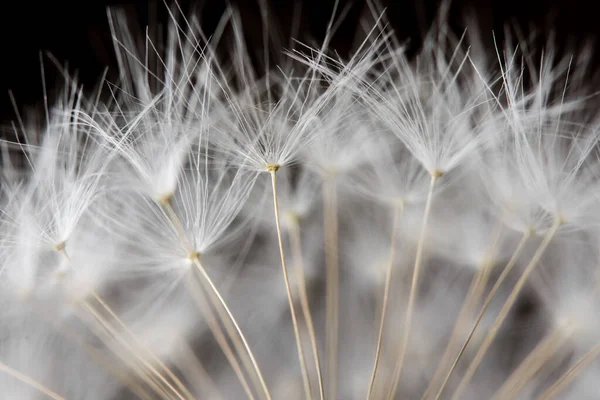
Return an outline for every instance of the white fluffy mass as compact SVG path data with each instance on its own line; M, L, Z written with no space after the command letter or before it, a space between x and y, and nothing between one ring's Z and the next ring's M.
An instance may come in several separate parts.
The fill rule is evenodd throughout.
M262 2L263 46L255 49L244 35L244 19L234 7L228 7L214 33L207 34L196 17L173 12L163 38L140 35L129 27L124 12L109 11L120 78L90 91L65 72L65 85L56 101L45 105L43 122L18 115L0 143L0 395L1 399L140 399L144 400L241 399L365 399L369 400L596 399L600 396L600 117L588 47L562 55L551 42L538 50L525 39L513 45L509 36L490 50L450 33L444 8L419 47L406 45L389 27L385 14L371 7L357 28L362 38L346 58L331 43L343 10L333 16L322 43L283 40L269 25L269 8Z

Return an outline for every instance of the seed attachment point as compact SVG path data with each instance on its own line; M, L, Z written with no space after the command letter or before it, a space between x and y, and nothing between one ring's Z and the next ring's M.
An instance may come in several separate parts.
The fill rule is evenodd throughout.
M158 199L157 199L159 204L164 205L170 204L172 198L174 194L172 193L168 193L158 197Z
M188 259L192 262L198 261L199 259L199 252L195 251L191 251L188 255Z
M266 166L266 170L269 172L277 172L280 167L280 165L278 164L267 164Z
M444 175L445 173L446 172L436 169L429 171L430 175L434 178L437 179Z

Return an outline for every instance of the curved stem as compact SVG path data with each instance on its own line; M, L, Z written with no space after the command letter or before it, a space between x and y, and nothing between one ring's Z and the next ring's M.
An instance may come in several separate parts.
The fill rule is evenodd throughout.
M320 359L314 326L308 300L302 252L300 228L299 222L295 218L292 222L290 232L289 232L292 250L292 251L297 264L296 272L297 270L300 298L303 314L306 321L314 359L318 382L320 399L324 400L325 397L324 392L323 382Z
M492 397L491 400L499 400L514 399L523 388L548 362L569 336L559 329L547 335L542 341L540 341L536 346L521 362Z
M445 377L444 372L447 368L449 363L461 344L461 336L463 335L465 325L469 324L472 315L476 310L477 302L487 283L490 268L485 268L482 270L478 270L472 280L469 288L450 337L445 349L443 355L431 380L422 397L423 400L428 398L431 392L438 385L440 380Z
M156 378L138 364L136 359L125 352L122 347L102 322L89 323L87 319L74 313L89 328L105 347L109 350L129 368L161 398L166 399L170 398L164 387L161 387ZM77 334L68 330L63 327L58 327L52 322L56 330L73 339L95 360L113 374L134 392L141 395L140 398L147 399L151 396L125 374L118 371L115 367L114 360L108 358L98 349L87 344L87 340L82 338ZM86 311L86 317L93 316L95 319L95 309L88 310L88 302L82 302L83 307ZM145 395L141 394L140 389Z
M435 372L422 396L422 400L426 400L444 376L443 374L460 344L460 339L464 332L464 327L468 325L488 283L491 272L495 265L503 224L502 218L499 218L495 225L491 235L490 244L482 260L478 265L477 271L473 278L454 326L453 330L442 357L439 362Z
M28 376L12 368L1 362L0 363L0 370L10 376L18 380L32 388L38 391L55 400L66 400L56 393L41 384Z
M172 399L172 394L168 391L170 390L178 399L183 400L182 395L147 361L133 350L130 344L122 338L120 334L114 329L98 311L87 302L83 301L84 308L95 318L100 326L105 330L109 337L112 336L115 338L115 343L117 343L132 354L135 359L151 373L148 379L144 378L149 385L156 391L158 395L165 399ZM145 376L145 370L139 367L140 376ZM117 354L119 353L119 349L112 350ZM134 369L138 368L134 363ZM108 343L107 339L104 343Z
M191 259L202 277L208 285L211 291L217 299L219 304L224 310L229 320L233 325L242 342L257 375L261 386L267 399L271 400L271 396L265 382L261 371L246 339L242 331L226 303L218 290L208 275L201 263L197 255Z
M189 257L202 277L207 286L208 297L214 304L215 308L227 330L231 339L237 347L239 343L241 339L241 344L250 359L250 362L259 380L259 384L264 392L266 400L271 400L271 396L265 382L261 371L242 331L222 296L200 262L198 253L193 248L186 237L184 229L177 215L171 206L169 198L167 201L160 202L161 206L175 230L182 243L190 253ZM231 323L236 334L228 330ZM225 315L221 314L224 310Z
M141 399L144 400L151 400L152 398L146 390L127 373L121 372L113 359L108 357L105 352L95 347L88 344L88 340L75 331L57 323L57 321L51 318L42 310L34 307L37 316L42 320L48 323L60 334L77 344L92 359ZM124 364L130 367L137 372L141 380L147 383L147 378L143 371L137 371L137 367L123 355L121 351L116 351L112 348L109 340L104 338L101 334L97 333L98 327L93 325L89 325L86 319L79 316L75 313L81 321L89 328L108 349L114 352L116 356L122 360Z
M232 368L249 399L254 400L254 396L246 379L243 373L240 365L225 335L208 303L203 290L199 289L190 288L190 292L207 321L209 327L212 333ZM191 286L195 280L186 283Z
M431 175L431 178L423 218L421 230L417 246L414 268L405 320L405 329L396 365L394 370L391 389L388 394L387 399L391 400L395 395L400 378L402 370L404 359L408 344L412 321L412 316L418 287L423 251L426 234L427 224L432 204L434 187L441 174L435 173Z
M539 261L562 223L562 218L557 215L551 228L549 229L529 263L525 268L506 301L504 305L489 331L462 379L452 397L452 400L458 400L475 373L483 358L497 335L498 331L512 307L530 275Z
M136 351L122 336L118 331L111 327L107 320L90 305L89 302L85 302L86 309L92 313L105 327L111 334L117 338L125 347L130 349L131 353L137 358L153 373L157 376L159 380L179 398L184 400L184 394L188 400L193 400L193 396L169 368L157 357L146 348L117 315L100 296L97 292L90 288L89 291L92 296L117 323L142 351L161 367L171 379L179 389L178 391L163 375L163 374L146 361L140 356L136 355ZM72 267L72 261L65 248L64 243L55 248L66 260Z
M211 377L206 368L196 354L193 348L189 345L184 337L180 337L181 345L177 353L182 360L182 364L180 369L186 378L191 382L198 381L197 387L203 388L202 392L209 392L207 398L217 400L222 400L222 395L219 391L214 381Z
M389 257L386 270L383 299L380 322L378 330L378 334L373 369L369 385L367 396L367 400L371 399L373 392L374 385L376 380L381 352L386 313L387 313L389 294L391 284L393 267L395 256L398 226L398 222L403 211L403 204L401 203L394 207L394 214L391 235L391 239Z
M208 317L208 312L212 313L211 306L215 310L218 317L225 330L225 332L232 343L236 353L250 377L255 388L259 392L264 391L254 364L248 353L247 349L240 337L238 331L212 289L203 276L194 276L200 287L196 288L190 285L187 287L196 291L191 293L194 296L206 296L201 298L205 300L208 299L208 304L204 304L197 300L198 305L203 311L204 315ZM222 331L218 321L211 330L216 335L216 329L220 330L221 335ZM229 342L226 340L222 343L230 348ZM237 361L236 355L234 355L231 361ZM218 342L220 340L215 336Z
M483 318L483 317L496 293L516 263L531 235L528 231L523 235L518 245L506 266L486 298L482 307L469 333L467 338L461 348L453 362L451 367L446 376L441 386L436 395L435 400L439 399L457 365L473 337L475 332Z
M102 305L102 306L109 314L124 330L141 349L155 362L162 368L179 389L188 399L193 400L194 396L189 391L181 381L171 370L167 365L142 344L139 340L108 305L93 289L91 292L95 300Z
M327 387L328 399L336 399L338 386L339 320L339 292L338 227L337 204L337 191L335 177L328 177L325 181L323 204L324 216L325 244L326 282L326 359Z
M281 232L278 199L277 194L276 173L276 169L271 169L269 170L271 177L274 206L274 210L277 234L282 268L285 286L289 304L292 321L297 347L302 372L304 388L307 398L310 399L311 395L310 383L308 378L308 374L305 357L301 340L291 289L288 274Z
M537 400L549 400L555 396L569 385L576 376L578 374L600 355L600 343L592 348L586 353L551 386L538 397Z

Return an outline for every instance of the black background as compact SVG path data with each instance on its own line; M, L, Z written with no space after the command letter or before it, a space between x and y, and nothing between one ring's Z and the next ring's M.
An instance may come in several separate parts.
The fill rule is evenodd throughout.
M49 52L62 64L67 63L69 71L76 72L83 85L94 86L107 66L109 79L113 78L116 69L106 14L106 6L125 8L142 32L146 25L167 20L166 8L162 1L138 2L92 2L82 1L74 3L58 1L39 2L17 1L0 5L0 119L4 122L16 116L7 93L11 89L20 109L42 103L42 85L40 61L40 51ZM600 13L596 11L592 1L576 0L546 1L538 0L457 0L451 3L450 21L453 28L459 33L464 29L463 16L474 15L482 31L484 42L491 44L492 31L500 34L507 23L515 24L527 32L534 26L542 38L551 31L555 32L559 43L576 43L595 38L600 32ZM295 0L269 1L272 15L284 29L291 25L292 18L300 15L300 30L318 40L324 33L334 4L334 0L303 0L301 13L295 6ZM380 0L381 4L387 8L387 16L399 37L412 37L417 44L421 32L432 22L437 9L437 1L429 0ZM333 46L342 53L350 47L358 19L364 8L364 0L353 1L345 22L334 39ZM239 8L248 36L260 37L260 15L256 0L231 1ZM205 30L209 33L224 9L226 2L219 0L206 0L195 4L200 9ZM57 70L46 58L44 62L47 86L52 90L60 82ZM184 10L190 10L191 2L178 2ZM341 0L341 5L348 3Z

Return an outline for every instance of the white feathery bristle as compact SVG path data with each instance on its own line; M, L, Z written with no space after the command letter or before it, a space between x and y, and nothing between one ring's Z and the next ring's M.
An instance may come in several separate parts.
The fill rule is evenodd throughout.
M513 39L509 30L497 37L475 30L456 37L451 28L452 7L444 0L432 26L419 43L403 40L392 27L392 13L369 1L360 18L353 47L346 52L338 46L352 10L337 1L320 40L302 34L303 13L298 7L280 34L267 1L259 0L257 9L228 7L214 22L169 6L167 24L135 32L125 11L109 10L108 21L118 68L99 78L101 87L88 91L64 69L65 83L55 100L43 84L44 120L20 112L0 142L0 397L9 399L276 400L399 399L443 400L597 398L600 351L600 124L589 44L569 54L549 37L544 48L535 47L537 40ZM257 24L261 35L249 34Z

